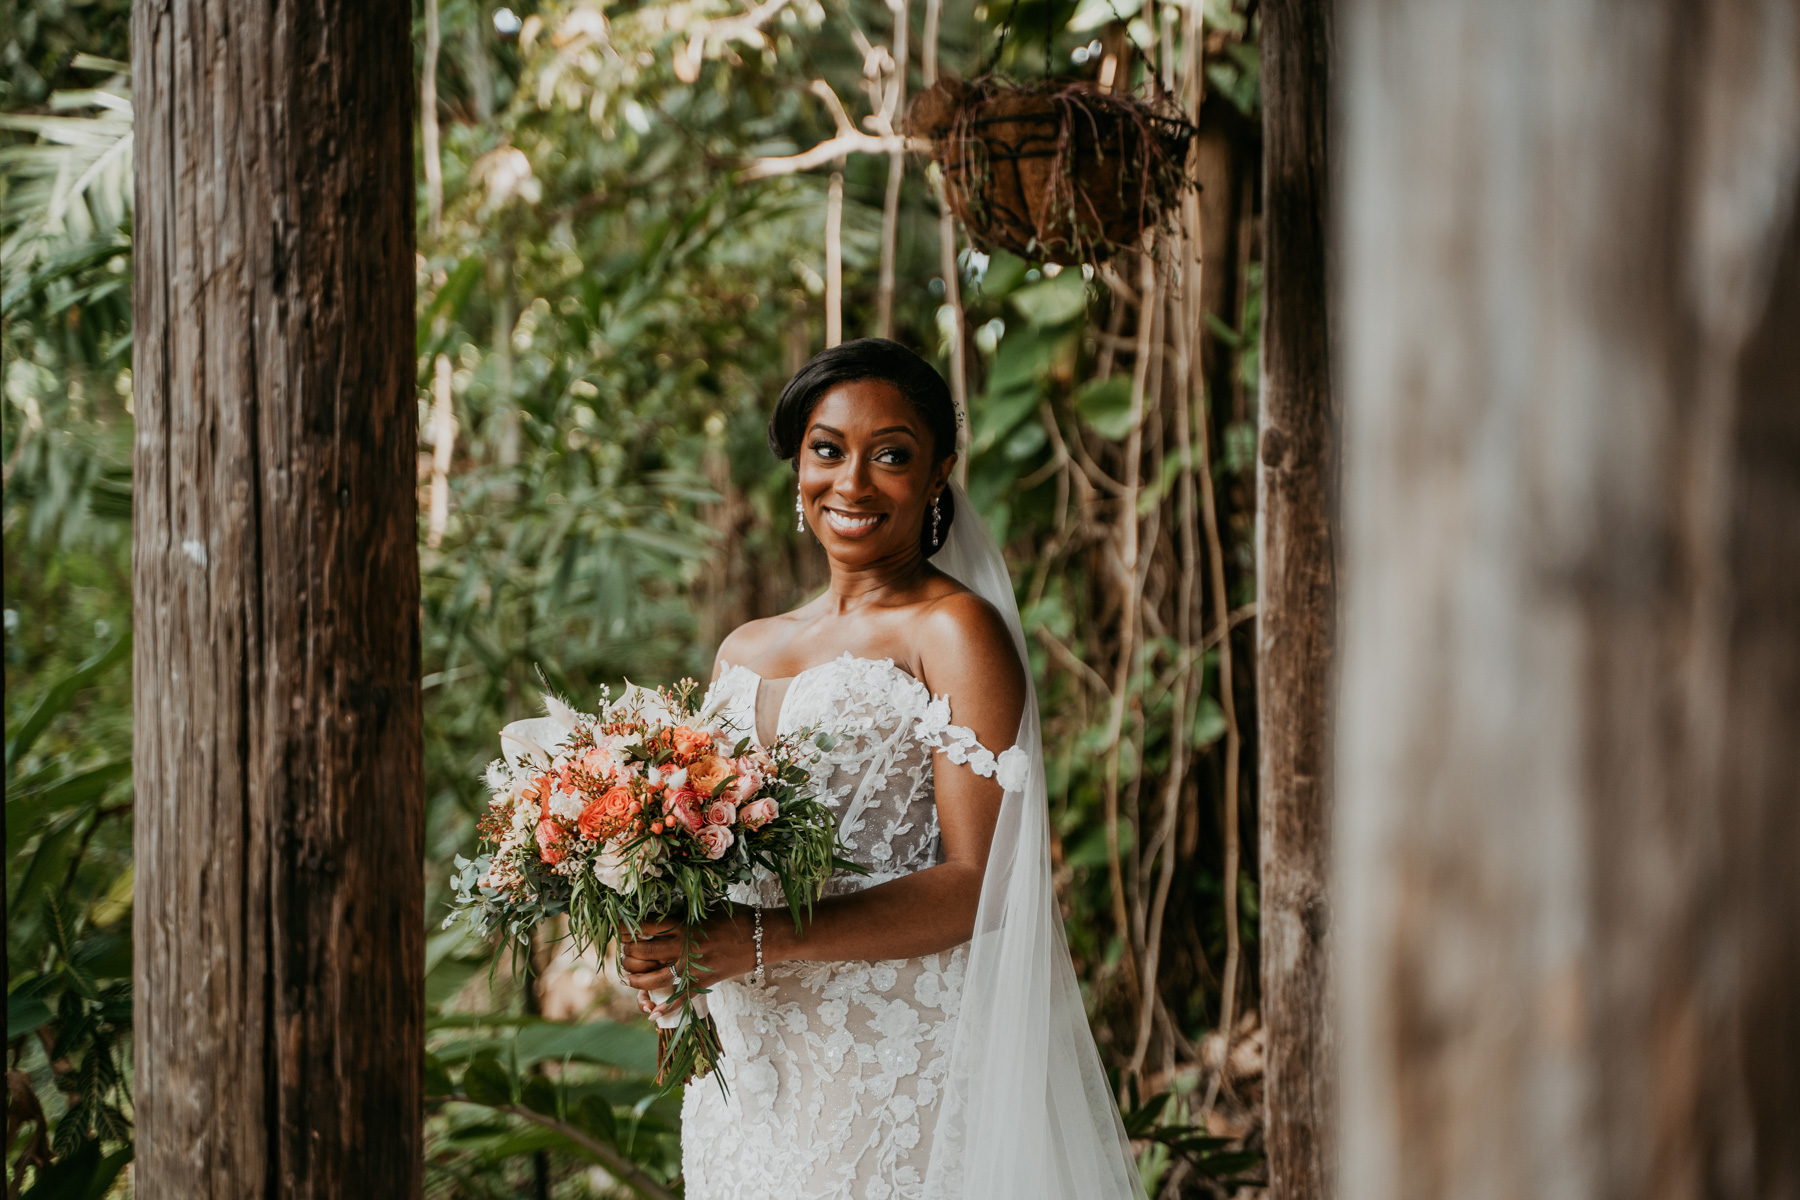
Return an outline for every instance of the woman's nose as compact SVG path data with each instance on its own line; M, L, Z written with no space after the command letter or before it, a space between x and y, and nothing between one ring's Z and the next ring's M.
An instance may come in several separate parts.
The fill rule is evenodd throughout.
M860 498L868 495L872 489L870 464L866 456L854 455L847 461L843 470L838 473L835 483L834 490L843 498L847 500Z

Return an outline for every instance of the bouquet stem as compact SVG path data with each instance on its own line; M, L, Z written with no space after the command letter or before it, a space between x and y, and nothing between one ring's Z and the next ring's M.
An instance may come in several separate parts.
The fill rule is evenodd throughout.
M721 1054L716 1028L710 1017L705 994L684 993L680 1007L670 1013L653 1018L658 1030L658 1086L667 1089L686 1084L694 1077L712 1072ZM654 989L648 994L660 1005L668 1002L676 994L674 989Z

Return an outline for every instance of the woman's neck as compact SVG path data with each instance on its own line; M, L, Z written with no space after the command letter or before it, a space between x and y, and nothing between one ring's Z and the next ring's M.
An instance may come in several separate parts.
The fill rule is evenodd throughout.
M931 569L923 557L915 552L904 557L851 567L832 563L830 584L823 599L828 615L843 615L872 605L879 606L915 588Z

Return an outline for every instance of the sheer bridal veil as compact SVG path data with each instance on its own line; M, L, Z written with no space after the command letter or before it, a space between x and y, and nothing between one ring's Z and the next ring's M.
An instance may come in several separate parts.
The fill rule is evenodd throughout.
M1038 705L1019 611L1002 553L959 485L951 484L957 518L932 563L992 604L1006 620L1026 671L1028 694L1017 742L1031 765L1022 789L1006 791L987 865L964 982L962 1003L924 1193L933 1200L1120 1200L1143 1197L1131 1151L1092 1037L1070 959L1051 880L1045 762Z

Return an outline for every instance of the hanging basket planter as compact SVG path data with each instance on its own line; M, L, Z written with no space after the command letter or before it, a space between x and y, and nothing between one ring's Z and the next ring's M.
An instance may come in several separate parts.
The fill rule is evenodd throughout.
M987 252L1003 249L1028 259L1069 265L1105 261L1120 250L1138 245L1145 231L1159 224L1190 184L1186 167L1188 143L1196 131L1169 99L1146 100L1106 91L1088 80L1053 79L1021 84L990 74L965 83L946 76L915 98L908 112L908 133L931 140L931 154L944 175L947 199L977 248Z

